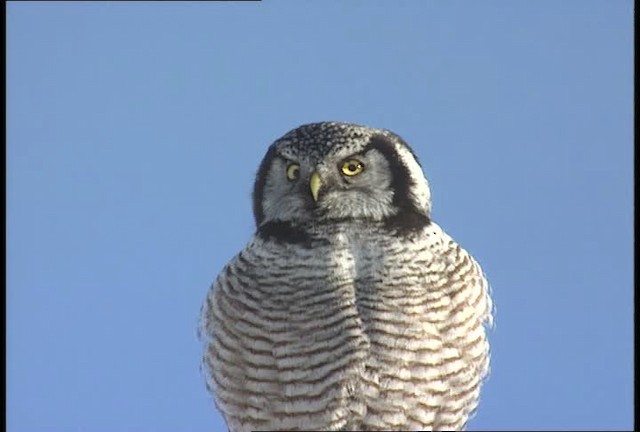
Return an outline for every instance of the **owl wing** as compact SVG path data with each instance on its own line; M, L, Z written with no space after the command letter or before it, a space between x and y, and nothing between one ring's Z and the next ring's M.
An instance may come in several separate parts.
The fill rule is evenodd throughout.
M476 406L481 381L488 369L488 346L483 324L491 320L491 305L486 281L479 266L472 257L433 222L413 238L385 238L384 252L372 265L378 265L377 277L363 282L357 289L359 311L371 346L368 370L377 395L369 398L364 427L369 430L458 430L463 428L469 414Z
M341 293L328 287L320 288L317 277L309 277L301 268L320 265L285 246L256 240L231 261L220 274L209 292L201 312L200 333L205 345L202 368L210 391L214 393L216 403L232 431L266 430L312 430L343 427L358 411L360 405L356 379L364 365L362 351L348 324L355 314L343 308L339 309ZM322 345L335 347L331 349L322 349ZM317 297L323 288L326 294Z
M257 283L255 278L250 272L241 252L227 264L211 287L202 308L199 330L200 337L205 345L202 366L208 389L214 396L215 403L223 414L230 430L241 431L264 428L268 421L265 417L269 394L274 393L272 388L277 379L276 369L271 354L273 346L253 320L259 315L255 313L258 306L246 294Z
M489 347L486 334L486 326L493 325L492 306L487 280L480 266L473 257L438 226L433 222L425 231L427 247L435 265L428 265L425 277L425 287L427 292L438 293L440 297L430 309L441 312L433 314L433 322L436 326L441 349L440 366L444 394L434 420L434 429L442 430L463 429L469 417L477 407L481 383L487 374L489 367Z

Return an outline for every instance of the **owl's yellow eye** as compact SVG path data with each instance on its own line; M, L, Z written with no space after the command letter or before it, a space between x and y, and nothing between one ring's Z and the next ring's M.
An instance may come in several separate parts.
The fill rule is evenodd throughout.
M355 159L350 159L343 162L341 168L342 173L347 176L354 176L359 174L364 171L364 165L359 161Z
M299 175L300 168L298 164L294 163L292 163L287 166L286 173L288 180L293 181L297 179L298 179Z

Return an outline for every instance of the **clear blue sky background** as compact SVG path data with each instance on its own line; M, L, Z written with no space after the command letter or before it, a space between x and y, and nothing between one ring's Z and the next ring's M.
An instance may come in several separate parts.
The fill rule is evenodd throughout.
M633 179L632 2L620 0L584 1L321 1L317 2L207 3L7 3L7 119L8 425L10 431L223 431L222 419L212 406L199 371L201 348L195 334L200 305L217 272L251 237L253 230L250 195L257 166L270 142L301 123L341 119L394 130L415 147L432 185L434 219L477 257L489 276L497 309L496 327L492 334L492 371L470 429L619 429L632 427L633 375L632 279Z

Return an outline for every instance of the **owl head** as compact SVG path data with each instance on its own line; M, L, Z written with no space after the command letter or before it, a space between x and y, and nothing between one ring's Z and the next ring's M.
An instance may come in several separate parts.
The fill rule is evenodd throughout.
M430 215L430 190L417 157L408 145L397 135L387 130L340 122L321 122L304 125L292 130L274 142L269 148L258 171L253 194L253 209L257 227L272 223L287 223L294 226L309 223L335 222L339 220L382 221L401 230L411 230L428 224Z

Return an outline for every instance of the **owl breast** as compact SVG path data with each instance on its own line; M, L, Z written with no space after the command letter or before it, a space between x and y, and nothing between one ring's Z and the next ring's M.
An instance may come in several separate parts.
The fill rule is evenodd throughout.
M480 380L487 370L488 350L482 324L487 318L490 306L486 293L486 283L477 264L433 223L410 239L380 234L382 227L353 225L345 223L315 232L308 245L303 246L256 237L222 272L207 300L204 322L210 337L205 358L209 384L231 430L238 431L257 429L297 430L324 430L461 429L477 401Z

